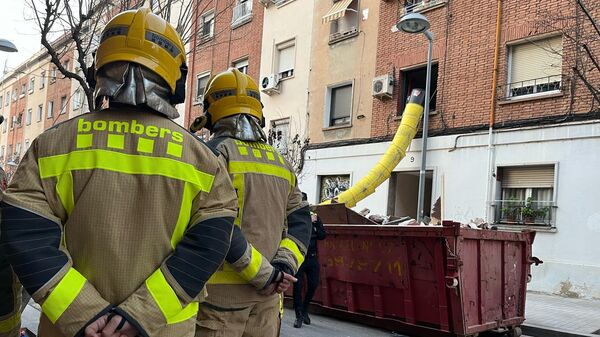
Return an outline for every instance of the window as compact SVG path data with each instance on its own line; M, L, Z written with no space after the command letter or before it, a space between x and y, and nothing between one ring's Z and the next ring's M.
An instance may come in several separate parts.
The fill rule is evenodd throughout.
M16 121L18 127L22 127L22 120L24 116L25 111L23 110L22 112L18 114Z
M213 37L214 35L214 29L215 23L214 16L214 12L210 12L202 15L201 20L201 42L209 39Z
M282 43L276 46L277 54L276 60L277 64L276 69L280 79L283 79L291 77L294 75L295 53L295 41L287 41L289 42Z
M29 139L26 139L24 144L24 148L26 152L29 149L30 143Z
M282 154L286 154L288 149L289 131L289 117L284 119L276 120L271 122L271 127L269 131L268 140L270 144Z
M508 81L506 86L505 97L510 98L528 95L533 95L551 92L559 92L561 88L562 74L562 36L555 37L509 46L508 73Z
M24 97L27 90L27 84L22 84L21 89L21 93L20 97Z
M74 93L73 96L73 110L76 110L80 108L81 106L82 100L82 96L81 89L77 89Z
M38 104L37 117L37 122L40 122L42 120L43 112L43 106L41 103L39 106Z
M398 114L402 114L406 103L411 94L412 90L418 88L425 91L426 85L427 71L426 66L415 68L415 69L400 71L400 81L401 85L398 110ZM438 75L438 64L432 64L430 90L430 113L436 111L436 110Z
M335 87L331 87L328 89L329 111L329 117L327 126L334 126L350 124L352 112L352 108L353 84L346 84Z
M53 107L54 103L53 101L49 101L47 105L47 118L49 119L53 117Z
M342 192L347 190L350 186L350 175L346 174L340 175L327 175L319 176L319 181L320 193L319 198L320 202L334 198Z
M330 44L358 35L359 16L358 12L359 12L358 0L340 0L334 2L328 13L324 16L322 18L323 23L330 23L330 35L329 42Z
M40 84L39 89L43 89L45 87L46 73L47 72L43 71L41 73Z
M30 125L31 124L32 116L32 110L31 108L27 110L26 117L26 125Z
M0 95L0 108L1 110L3 106L2 102L3 104L3 96Z
M444 3L448 0L405 0L404 3L404 12L401 14L407 14L413 12L418 12L423 10L437 5L443 3Z
M5 97L6 97L5 102L5 106L9 106L10 102L10 91L7 91Z
M244 60L240 60L233 63L233 67L237 69L241 72L247 74L249 65L248 59L242 59Z
M35 79L36 78L32 76L30 79L29 84L29 92L30 94L34 92Z
M15 156L18 158L20 158L21 150L21 144L20 142L16 144L15 152Z
M12 99L13 97L13 102L17 100L18 99L17 95L18 97L18 93L17 89L14 89L13 92Z
M531 166L498 167L497 178L500 184L499 200L496 200L497 209L496 210L496 222L504 224L514 224L537 225L553 226L554 222L554 212L555 206L554 197L555 165L537 165Z
M56 81L57 71L56 67L54 66L53 65L50 75L50 83L54 83Z
M206 86L210 77L210 73L205 73L197 75L196 90L196 102L201 103L203 103L203 97Z
M66 96L62 96L60 102L60 108L61 106L60 114L65 114L66 110L67 98Z
M253 0L236 0L236 4L234 8L233 7L232 26L234 28L240 26L252 20L252 10Z

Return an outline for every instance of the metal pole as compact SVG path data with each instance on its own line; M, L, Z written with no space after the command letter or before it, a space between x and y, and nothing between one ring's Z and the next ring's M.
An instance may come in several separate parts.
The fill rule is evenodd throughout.
M419 180L418 206L417 213L417 219L418 223L422 223L425 214L424 209L425 190L426 172L427 141L428 129L428 123L430 107L430 91L431 77L432 59L433 35L430 31L426 31L424 34L427 38L429 42L428 49L427 74L426 77L425 100L423 123L422 142L422 156Z

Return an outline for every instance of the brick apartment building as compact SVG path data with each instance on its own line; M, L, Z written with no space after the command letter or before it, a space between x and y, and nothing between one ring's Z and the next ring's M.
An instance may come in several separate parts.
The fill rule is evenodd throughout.
M256 0L237 0L231 1L199 0L194 7L195 11L192 27L193 31L189 47L190 51L188 58L188 91L185 105L186 119L183 126L187 127L194 118L202 113L203 92L210 76L231 67L235 67L255 78L259 78L264 7Z
M588 38L594 30L574 1L508 1L421 0L415 1L379 1L377 45L374 77L393 83L388 92L376 94L371 84L357 86L355 80L349 95L331 96L322 103L311 105L311 140L318 140L306 154L305 172L301 185L311 201L317 201L330 193L333 185L341 191L355 183L368 172L387 149L400 121L406 98L413 88L424 88L428 41L425 36L390 31L406 12L419 12L428 17L434 34L431 108L427 157L426 212L438 198L442 198L442 218L465 222L480 217L506 230L535 229L538 233L533 253L546 262L533 270L531 290L585 297L600 297L600 269L594 257L600 255L600 214L597 210L599 182L596 176L600 163L596 150L600 144L599 102L594 102L584 84L574 73L573 66L581 63L584 51L573 43L571 37L578 36L596 53L600 50L598 37ZM370 196L358 204L356 209L369 208L373 214L416 216L419 174L422 154L420 132L389 179ZM358 96L366 92L374 95L367 100L372 106L369 138L338 131L356 128ZM317 110L338 112L334 105L346 107L347 119L334 130L320 127L322 117ZM600 6L589 1L590 10L600 18ZM493 81L496 49L498 53L497 81ZM596 86L600 85L597 72L588 79ZM359 14L368 7L367 1L360 1ZM496 25L499 19L499 41L496 45ZM336 132L340 142L326 134ZM313 61L313 70L320 66ZM594 69L589 64L582 69Z

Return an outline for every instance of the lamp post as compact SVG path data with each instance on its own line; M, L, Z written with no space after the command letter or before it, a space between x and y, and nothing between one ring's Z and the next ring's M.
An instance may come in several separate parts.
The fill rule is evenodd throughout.
M10 41L5 39L0 39L0 51L9 52L18 52L18 50L14 44Z
M427 144L428 124L430 105L430 89L431 79L432 57L432 51L434 35L429 31L430 25L429 21L424 15L417 13L410 13L403 16L400 20L392 29L392 31L400 31L411 34L423 33L428 40L428 52L425 97L425 101L423 123L422 150L422 157L419 178L418 204L417 209L417 220L419 224L423 220L425 212L424 207L425 192L426 170Z

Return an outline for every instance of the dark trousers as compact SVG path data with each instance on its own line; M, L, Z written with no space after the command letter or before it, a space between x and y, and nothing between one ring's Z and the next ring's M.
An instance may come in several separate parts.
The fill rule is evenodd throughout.
M317 256L311 257L307 257L295 276L299 280L294 284L293 291L293 296L294 308L297 316L305 312L307 312L309 304L312 299L319 284L320 268ZM304 300L302 298L302 293L303 283L305 276L307 280L307 291Z

